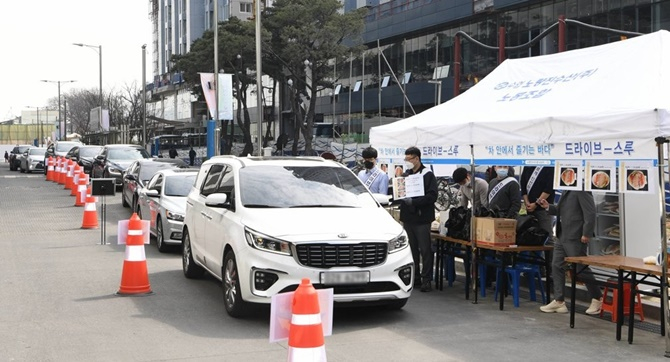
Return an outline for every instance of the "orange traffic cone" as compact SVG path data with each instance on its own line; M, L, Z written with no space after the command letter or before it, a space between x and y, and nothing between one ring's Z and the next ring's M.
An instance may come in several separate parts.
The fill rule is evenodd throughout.
M81 229L91 229L98 228L98 219L96 206L95 202L95 198L91 196L87 196L84 208L83 219Z
M48 166L47 167L46 180L49 181L53 181L54 161L52 157L53 156L49 156L47 163Z
M87 194L87 175L84 173L80 173L79 175L77 188L77 192L74 206L84 206Z
M67 171L67 164L65 159L63 158L62 157L61 164L61 168L59 176L58 182L60 185L64 185L65 183Z
M293 299L292 310L292 318L290 327L288 344L289 348L288 361L326 361L326 355L319 303L317 292L308 278L303 278L301 283L295 292Z
M72 196L76 196L77 194L79 183L79 179L83 173L79 165L75 163L74 166L73 173L72 182L70 190L71 190L70 195Z
M128 224L128 233L126 241L125 257L120 287L117 293L119 295L128 295L151 294L152 292L149 282L144 245L144 240L142 226L142 221L136 213L133 213Z
M67 164L67 170L64 185L64 189L67 190L71 190L72 186L73 179L74 173L74 167L75 163L72 161L68 159Z
M59 179L61 170L61 159L59 155L55 160L54 172L52 176L52 181L56 183L59 183Z

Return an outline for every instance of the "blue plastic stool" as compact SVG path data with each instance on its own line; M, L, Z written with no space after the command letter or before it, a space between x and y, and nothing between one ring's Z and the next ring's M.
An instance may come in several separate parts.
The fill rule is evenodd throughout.
M490 265L481 264L481 262L478 266L478 272L480 287L480 293L481 297L486 297L486 293L487 277L486 268ZM496 293L498 289L498 284L501 277L502 266L500 262L496 260L494 256L485 256L484 259L488 262L496 262Z
M521 263L514 266L504 268L507 275L509 288L507 289L512 291L514 307L519 307L519 288L521 276L524 273L528 279L528 285L531 301L536 301L536 287L540 287L539 288L543 305L548 303L547 302L546 298L539 265L525 264ZM498 292L500 287L499 280L496 283L495 301L497 301ZM536 281L538 285L536 286Z

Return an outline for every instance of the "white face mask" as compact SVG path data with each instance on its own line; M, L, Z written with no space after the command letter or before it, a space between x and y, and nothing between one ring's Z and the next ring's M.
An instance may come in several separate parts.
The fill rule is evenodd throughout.
M410 170L414 168L414 164L411 162L407 161L406 160L405 165L406 170Z

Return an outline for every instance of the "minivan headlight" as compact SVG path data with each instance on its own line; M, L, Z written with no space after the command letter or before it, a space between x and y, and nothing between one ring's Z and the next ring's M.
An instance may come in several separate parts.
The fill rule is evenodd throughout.
M408 238L406 232L403 230L401 234L393 239L390 240L388 244L388 252L391 253L396 252L405 248L408 244Z
M285 255L292 255L290 243L285 241L270 237L251 230L245 227L245 236L248 244L252 247L261 250L275 253Z

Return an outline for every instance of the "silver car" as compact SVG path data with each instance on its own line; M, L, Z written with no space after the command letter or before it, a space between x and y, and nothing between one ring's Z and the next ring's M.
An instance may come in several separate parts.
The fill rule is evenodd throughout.
M150 233L156 237L156 246L160 252L166 252L171 245L181 245L183 223L187 196L193 186L198 170L194 169L165 169L157 172L149 181L146 187L139 191L138 208L138 215L144 220L150 220Z
M31 147L23 153L20 157L20 164L19 166L21 174L26 172L30 173L37 170L42 171L46 168L44 164L46 148L38 147Z

